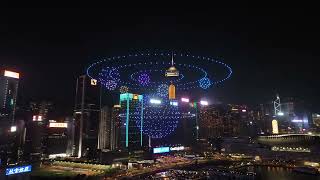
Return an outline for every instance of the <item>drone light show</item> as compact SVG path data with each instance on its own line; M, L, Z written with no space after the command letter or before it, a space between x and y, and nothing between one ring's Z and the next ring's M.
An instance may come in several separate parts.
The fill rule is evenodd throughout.
M96 79L110 91L118 89L122 94L129 90L144 95L144 100L143 129L143 133L148 136L155 139L163 138L174 132L178 125L179 119L189 117L195 117L192 115L187 115L179 109L179 105L176 99L168 99L168 93L169 85L174 85L177 93L180 91L186 91L201 90L206 91L230 78L232 74L232 70L230 66L213 58L180 53L157 52L153 53L148 52L144 53L139 53L110 57L101 57L96 59L96 61L87 68L87 74L91 79ZM190 99L182 98L182 102L189 102ZM174 75L168 74L170 69Z

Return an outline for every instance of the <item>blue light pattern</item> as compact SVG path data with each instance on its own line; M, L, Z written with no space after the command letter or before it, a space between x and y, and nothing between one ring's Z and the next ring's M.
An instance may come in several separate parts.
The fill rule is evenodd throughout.
M158 86L157 91L157 95L159 95L159 96L164 98L168 97L168 92L169 86L166 84L162 84Z
M150 77L147 73L143 73L141 74L140 74L138 78L138 82L143 86L148 86L150 82Z
M139 53L120 56L116 56L107 58L99 58L99 61L92 64L87 68L87 74L90 78L94 79L98 79L102 84L106 84L101 79L106 82L106 79L102 78L93 77L94 72L97 72L96 68L99 66L105 67L105 71L109 70L108 74L113 81L108 81L107 85L108 87L111 83L114 87L115 83L122 85L126 85L133 89L145 89L146 87L140 84L136 84L120 78L120 74L118 70L125 68L129 68L139 66L149 67L150 65L158 66L162 66L157 69L163 69L167 68L168 63L162 62L142 62L130 64L126 64L116 67L109 67L105 64L111 63L109 64L121 63L122 60L131 58L135 57L146 57L144 58L161 57L170 58L172 53L165 53L159 52L161 53ZM192 64L176 64L177 68L183 67L188 68L193 71L196 70L200 70L204 74L197 79L199 80L179 84L175 84L178 90L185 90L198 88L201 85L202 87L200 88L206 87L210 87L213 83L208 84L208 83L203 84L199 83L201 79L206 78L208 74L205 68L197 67ZM224 63L213 58L208 57L196 56L188 54L176 54L175 52L174 56L184 57L188 57L192 59L197 62L204 61L209 66L213 64L219 65L223 67L227 70L227 74L223 78L218 80L215 76L216 80L214 84L218 84L230 78L232 74L232 70L230 66ZM157 86L164 82L149 82L152 83L156 86L146 86L150 89L156 90ZM112 87L108 89L113 89Z
M211 82L209 78L204 78L200 79L199 83L199 87L201 87L203 89L207 89L211 86Z

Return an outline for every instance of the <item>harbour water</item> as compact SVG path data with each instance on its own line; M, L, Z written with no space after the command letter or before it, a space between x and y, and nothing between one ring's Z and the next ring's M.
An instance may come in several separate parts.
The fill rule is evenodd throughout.
M245 179L268 180L320 180L320 176L317 175L306 174L295 172L290 168L280 167L256 166L258 167L251 167L247 168L237 171L226 171L220 168L209 167L205 167L197 170L170 170L154 174L150 176L143 178L146 179L215 179L219 180L236 179Z

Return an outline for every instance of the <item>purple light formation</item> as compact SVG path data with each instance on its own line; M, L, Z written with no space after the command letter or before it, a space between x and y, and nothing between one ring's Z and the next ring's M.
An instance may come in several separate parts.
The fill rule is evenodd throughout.
M138 82L143 86L148 86L150 82L150 77L147 73L143 73L141 74L140 74L138 78Z

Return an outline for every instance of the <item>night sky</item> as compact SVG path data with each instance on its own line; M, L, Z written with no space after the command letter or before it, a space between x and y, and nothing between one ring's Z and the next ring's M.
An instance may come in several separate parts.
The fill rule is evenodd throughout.
M246 8L182 10L178 8L162 9L132 9L121 8L117 9L2 9L0 13L0 55L1 69L5 68L20 71L21 75L18 104L22 104L31 100L52 100L55 104L64 109L62 113L71 113L74 102L75 83L77 76L82 75L94 56L126 54L131 51L151 50L158 49L188 52L198 55L218 57L233 67L233 77L220 86L210 89L210 96L225 103L254 104L265 103L271 101L277 92L283 97L293 96L305 100L312 111L319 111L319 73L318 69L320 30L317 24L319 17L316 12L308 9L252 9Z

